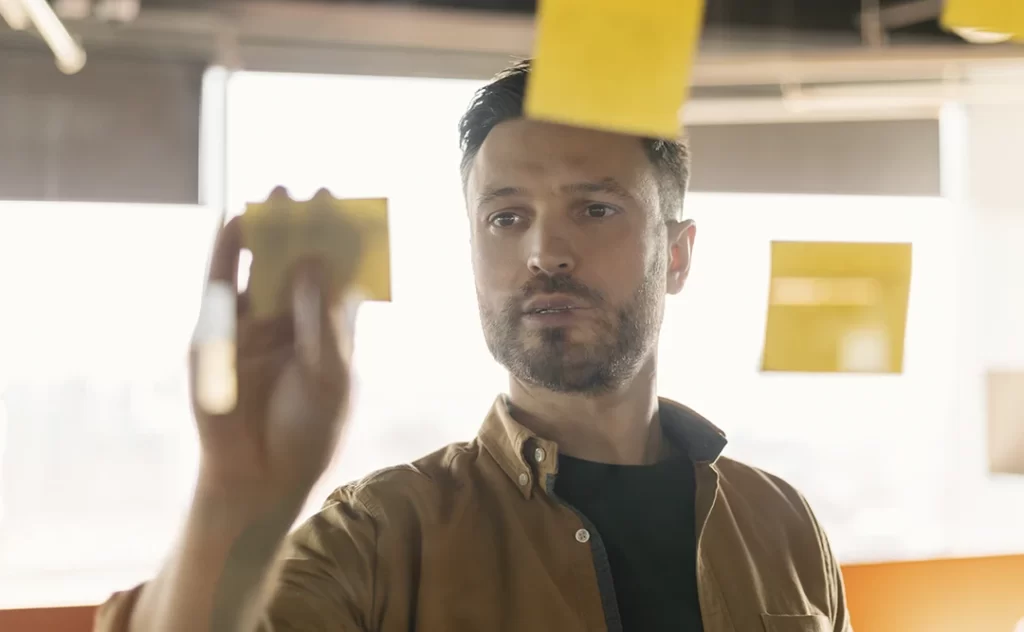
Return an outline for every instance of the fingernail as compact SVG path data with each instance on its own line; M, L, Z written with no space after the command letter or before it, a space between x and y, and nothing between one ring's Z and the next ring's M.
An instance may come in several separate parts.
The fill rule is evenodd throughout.
M232 283L215 281L209 284L203 298L193 337L193 345L197 355L195 396L200 408L209 414L224 414L234 409L237 399L237 372L235 364L236 324L236 290Z
M211 281L207 286L202 300L195 330L193 336L194 342L199 343L214 340L226 340L234 342L236 333L236 304L237 296L236 289L232 283L225 281Z
M357 322L359 308L364 299L362 293L357 290L351 290L346 296L344 302L344 308L346 331L346 335L351 345L354 339L356 322Z

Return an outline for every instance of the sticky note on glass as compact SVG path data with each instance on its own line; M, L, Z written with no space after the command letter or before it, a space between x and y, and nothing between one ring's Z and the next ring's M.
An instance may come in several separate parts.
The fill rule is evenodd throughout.
M1024 43L1024 2L1020 0L946 0L941 17L942 26L948 29L961 32L968 31L1005 35Z
M243 244L253 253L248 288L250 310L257 318L272 316L290 309L289 279L298 263L314 257L325 265L330 275L332 289L339 296L350 290L356 290L364 300L391 301L387 200L382 198L368 199L337 199L324 189L308 201L293 200L279 189L264 202L249 204L242 216Z
M704 0L541 0L538 9L538 23L534 57L525 100L525 112L530 118L649 137L674 138L680 133L681 108L687 95L703 19Z
M771 244L771 282L762 366L763 371L874 373L898 373L902 371L905 334L911 271L911 245L906 243L779 242Z
M987 412L988 458L990 472L1000 474L1024 474L1024 371L999 371L990 373L986 376L987 388L986 408Z

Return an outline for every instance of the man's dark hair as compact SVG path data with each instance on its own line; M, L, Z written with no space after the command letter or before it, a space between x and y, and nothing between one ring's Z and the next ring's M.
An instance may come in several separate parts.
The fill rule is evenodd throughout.
M460 144L462 151L461 171L464 185L467 181L473 161L490 131L501 122L523 116L523 104L527 80L531 66L530 60L523 60L501 72L489 83L477 91L470 105L459 124ZM682 215L682 205L688 185L690 166L689 152L686 143L680 140L664 140L644 137L641 141L649 159L657 170L659 195L666 220L679 220Z

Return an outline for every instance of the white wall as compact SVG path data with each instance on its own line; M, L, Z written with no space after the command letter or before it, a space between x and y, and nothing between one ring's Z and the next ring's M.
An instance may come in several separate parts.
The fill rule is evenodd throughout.
M1024 162L1021 152L1024 147L1024 107L1019 104L949 106L943 116L943 152L945 193L956 209L957 246L958 272L949 285L958 293L957 368L954 403L952 457L960 466L948 473L947 484L953 501L949 518L955 550L965 553L995 553L1024 551L1024 476L994 475L988 472L986 441L985 373L992 370L1024 370Z

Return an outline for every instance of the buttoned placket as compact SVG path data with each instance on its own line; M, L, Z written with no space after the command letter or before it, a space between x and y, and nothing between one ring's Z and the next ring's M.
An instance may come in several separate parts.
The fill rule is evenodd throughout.
M560 505L572 511L581 525L573 532L571 546L589 546L591 562L598 580L598 589L603 610L605 626L608 632L622 632L622 625L607 551L596 527L582 512L556 494L554 490L556 475L557 448L552 445L545 447L539 439L532 439L524 449L523 460L532 460L538 481L544 482L544 491Z

